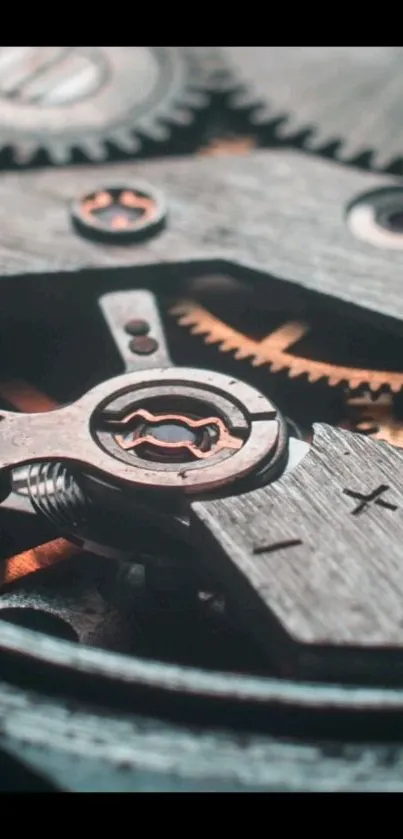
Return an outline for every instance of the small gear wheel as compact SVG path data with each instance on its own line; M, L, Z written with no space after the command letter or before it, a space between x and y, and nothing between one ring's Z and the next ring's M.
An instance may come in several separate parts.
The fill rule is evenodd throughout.
M303 131L310 131L304 143L313 150L320 151L334 145L338 157L346 162L356 159L365 154L375 168L403 167L403 143L401 135L401 81L403 65L403 47L222 47L223 53L237 74L240 85L232 100L233 107L258 106L251 119L259 126L284 118L275 131L281 139L290 139Z
M210 89L225 87L227 76L222 60L214 48L206 47L0 47L0 147L11 147L16 163L29 163L39 150L45 151L52 162L62 164L70 161L73 149L78 149L90 160L102 160L107 156L109 143L126 152L133 153L139 148L142 136L164 142L170 137L170 124L190 124L194 111L208 105Z

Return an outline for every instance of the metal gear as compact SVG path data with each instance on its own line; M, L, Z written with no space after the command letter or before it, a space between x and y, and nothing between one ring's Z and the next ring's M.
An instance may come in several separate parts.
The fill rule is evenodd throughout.
M347 416L340 426L369 436L373 439L382 440L403 449L403 420L395 414L392 394L380 394L375 400L371 398L371 394L367 392L359 396L350 396L346 401Z
M371 153L371 165L379 169L403 162L403 144L401 138L401 76L403 65L403 47L222 47L223 53L232 64L241 84L232 98L232 106L236 108L255 105L259 106L251 117L256 126L284 118L276 132L281 139L291 138L302 131L310 131L305 144L313 150L319 151L333 144L339 144L336 156L347 162L366 153Z
M290 378L306 375L310 382L325 380L330 387L343 384L353 390L366 386L374 393L387 386L392 392L399 392L403 386L403 372L398 372L347 367L292 354L289 349L309 332L309 325L298 321L286 322L260 341L249 338L239 331L229 326L211 313L197 302L190 300L185 300L174 305L170 313L177 318L180 325L189 328L192 334L202 336L207 344L217 344L219 351L233 353L237 360L249 359L253 367L268 365L272 372L286 371Z
M126 152L133 153L139 148L141 135L161 142L170 138L170 124L189 124L192 119L192 112L208 104L208 92L216 85L225 86L226 72L219 54L212 47L0 47L0 95L1 147L12 147L15 162L28 164L39 150L45 150L52 162L62 164L68 162L74 149L80 149L88 159L101 160L107 156L107 142Z

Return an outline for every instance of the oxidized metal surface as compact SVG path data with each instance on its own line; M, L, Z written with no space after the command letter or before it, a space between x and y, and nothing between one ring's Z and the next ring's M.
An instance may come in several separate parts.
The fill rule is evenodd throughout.
M29 162L39 150L45 150L54 163L67 162L77 146L89 159L101 159L107 156L107 142L127 152L136 151L140 144L139 134L158 140L167 140L170 134L169 124L190 122L194 111L208 104L208 92L225 73L224 64L213 47L3 47L0 52L0 110L2 130L1 145L13 147L15 158L20 162Z

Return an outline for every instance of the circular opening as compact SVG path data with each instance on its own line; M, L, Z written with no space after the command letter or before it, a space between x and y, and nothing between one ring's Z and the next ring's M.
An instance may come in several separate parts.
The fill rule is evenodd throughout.
M20 607L0 609L0 619L10 623L68 641L78 642L78 636L75 630L64 620L54 615L44 611L36 609Z
M359 239L382 248L403 249L403 189L399 187L389 187L368 193L355 200L349 207L347 213L347 220L351 231Z
M392 232L400 235L403 234L403 204L402 208L394 209L381 215L378 220L378 222Z

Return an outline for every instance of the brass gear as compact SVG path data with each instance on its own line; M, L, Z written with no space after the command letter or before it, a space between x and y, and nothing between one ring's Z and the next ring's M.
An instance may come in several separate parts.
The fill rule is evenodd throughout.
M309 325L300 321L290 321L284 323L260 341L249 338L239 331L227 325L194 300L182 300L174 305L169 312L177 318L180 325L189 328L192 334L202 336L207 344L216 344L221 352L232 353L237 360L250 360L251 366L258 367L267 365L272 372L286 371L291 379L304 375L313 383L324 379L329 386L344 385L354 392L364 386L375 393L384 387L397 394L403 387L403 372L399 372L348 367L292 354L289 349L310 331Z
M403 448L403 419L399 418L394 411L393 398L391 394L381 394L375 401L368 391L359 396L350 396L346 402L347 415L340 427L369 436L373 439L385 441L398 448Z

